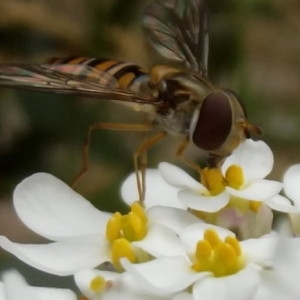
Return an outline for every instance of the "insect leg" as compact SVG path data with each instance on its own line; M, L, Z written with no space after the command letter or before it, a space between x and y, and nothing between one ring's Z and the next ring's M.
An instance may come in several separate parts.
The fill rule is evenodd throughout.
M164 131L161 131L147 139L135 150L133 160L134 158L134 164L135 170L137 177L137 182L139 197L139 201L142 203L144 199L145 193L145 174L147 155L146 157L147 150L164 138L168 134ZM139 171L141 171L141 176L139 175Z
M184 155L184 152L189 144L189 137L186 137L179 145L176 154L176 156L180 158L186 165L195 170L199 173L200 177L201 176L202 168L196 163L192 161L187 159Z
M91 140L92 132L95 130L102 130L102 129L106 130L127 131L144 132L151 131L153 127L149 124L137 124L119 123L115 123L97 122L99 123L92 124L89 128L87 133L85 137L84 143L82 151L82 165L81 169L77 174L73 180L71 184L73 188L80 180L87 171L89 167L89 148Z

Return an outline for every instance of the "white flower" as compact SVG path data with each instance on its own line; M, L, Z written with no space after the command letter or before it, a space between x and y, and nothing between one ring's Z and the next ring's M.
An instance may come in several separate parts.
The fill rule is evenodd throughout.
M268 204L272 209L288 213L300 213L300 164L296 164L288 168L283 177L283 188L284 192L288 198L280 195L277 195L269 200Z
M248 139L237 148L233 152L230 156L226 158L220 170L216 168L210 169L204 168L201 175L201 183L197 181L183 171L176 167L166 163L161 163L158 168L166 182L178 189L178 197L185 206L194 210L212 213L213 212L218 212L232 201L248 201L253 202L254 206L257 202L265 202L268 206L268 200L278 194L282 188L282 183L275 181L264 179L271 171L273 166L273 155L271 150L263 141L255 141Z
M2 278L2 282L0 282L0 300L54 300L73 300L78 299L73 291L67 289L55 288L37 287L29 286L26 282L24 278L18 272L14 270L10 270L3 273Z
M234 234L228 230L216 226L205 224L195 224L188 227L180 236L183 243L186 249L187 257L180 256L176 257L161 257L145 263L137 264L132 264L126 259L122 260L123 267L133 276L147 289L159 291L167 294L186 291L187 289L192 291L193 299L219 300L230 299L251 299L260 283L260 277L259 273L262 268L271 266L276 239L272 235L240 242L236 239ZM183 299L188 298L188 295L182 295Z
M203 168L198 181L178 167L167 163L160 163L157 170L146 170L146 206L159 205L178 207L191 210L193 213L207 222L231 229L238 233L240 238L258 237L270 232L272 225L273 214L271 210L274 206L272 199L278 194L282 187L282 183L275 181L264 179L272 170L274 160L272 152L268 145L261 141L245 140L230 156L226 158L221 168ZM122 187L122 196L128 204L138 195L136 185L135 174L132 174L124 183Z
M233 152L224 162L222 166L222 172L227 181L226 188L230 195L236 197L252 201L264 201L278 194L282 188L282 184L280 182L264 179L272 171L274 160L272 151L267 144L262 141L255 141L248 139L237 148Z
M19 217L29 228L54 242L39 244L26 244L14 243L4 236L0 236L0 246L26 263L40 270L57 275L71 275L79 271L96 267L105 262L112 262L117 265L120 257L126 256L133 261L140 261L145 259L149 256L170 255L177 255L184 251L177 247L178 239L175 230L179 231L181 226L192 224L196 222L196 218L185 211L180 211L174 208L164 208L154 207L149 210L149 216L137 203L133 204L129 213L125 215L118 213L112 214L103 212L97 209L90 203L64 183L51 175L42 173L38 173L27 178L16 187L14 194L14 206ZM167 226L162 225L165 222Z

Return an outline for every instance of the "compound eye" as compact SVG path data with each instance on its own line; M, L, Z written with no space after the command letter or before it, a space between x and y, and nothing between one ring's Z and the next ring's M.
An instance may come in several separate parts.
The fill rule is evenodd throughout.
M195 145L200 148L207 151L212 151L217 149L223 144L230 133L232 125L232 111L228 95L221 92L215 92L210 94L205 98L200 110L199 116L197 121L195 125L194 131L192 135L192 139Z

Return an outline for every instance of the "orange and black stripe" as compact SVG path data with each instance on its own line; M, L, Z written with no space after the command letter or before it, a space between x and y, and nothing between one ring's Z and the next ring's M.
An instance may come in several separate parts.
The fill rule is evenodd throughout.
M122 62L109 59L101 58L76 57L75 57L71 57L67 58L54 58L49 61L50 64L79 64L86 65L97 70L108 73L116 79L121 89L129 89L131 85L135 82L135 80L142 76L147 75L147 72L143 70L140 66L130 63ZM89 74L84 74L88 77L89 77ZM91 69L91 73L94 71Z

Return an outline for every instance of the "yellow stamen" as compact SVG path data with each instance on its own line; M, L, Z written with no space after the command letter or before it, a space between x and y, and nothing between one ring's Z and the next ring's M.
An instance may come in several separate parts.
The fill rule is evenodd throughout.
M104 278L101 276L97 276L93 278L90 282L90 288L93 292L98 293L104 291L106 286L106 282Z
M141 203L135 202L131 205L131 211L140 217L141 220L145 223L147 223L148 219L146 213L144 209L140 204Z
M242 168L236 165L231 165L227 170L225 174L225 178L228 186L232 187L233 188L238 189L243 185L244 181L243 171Z
M220 169L218 168L214 168L208 169L210 168L204 168L201 173L201 181L204 186L209 190L210 194L214 196L219 194L224 191L225 187L224 183L224 179Z
M213 272L216 277L219 277L229 275L234 273L235 271L235 267L238 261L238 257L235 252L233 248L229 245L225 243L224 243L218 247L215 251L215 262L213 268Z
M111 243L115 240L123 237L131 241L137 241L143 239L147 233L148 220L145 212L141 205L137 203L133 203L131 207L131 211L126 215L122 215L118 212L113 215L108 222L106 228L106 236L107 240Z
M120 264L120 258L124 257L128 258L131 262L142 261L145 256L142 250L137 251L132 247L131 242L136 241L142 240L146 236L148 228L148 221L147 216L144 210L140 204L136 203L131 205L131 210L127 215L122 215L118 212L113 215L107 223L106 230L106 237L109 242L111 246L111 253L112 261L115 266L117 270L122 271L122 268Z
M232 247L235 251L236 255L240 256L242 253L242 252L239 242L236 238L237 237L231 236L229 236L225 238L225 243L226 243Z
M118 270L122 270L122 267L120 263L120 259L123 258L127 258L130 262L135 263L136 261L136 256L130 242L124 238L121 238L114 241L111 248L112 261L114 265Z
M250 202L249 205L249 209L256 213L258 212L262 204L262 202L258 201L248 201Z
M215 248L222 242L217 232L213 229L207 229L204 233L204 239L210 243L213 248Z
M139 216L132 212L131 212L124 216L122 221L123 225L123 236L129 241L136 241L140 240L144 238L147 232L147 228L145 223L143 222Z
M193 265L192 264L192 269L196 271L197 272L206 271L210 270L210 258L213 252L213 250L210 243L208 241L204 240L201 240L197 243L195 255L196 259Z
M106 239L111 243L115 240L121 237L122 221L122 215L118 212L116 212L109 220L106 226Z
M204 239L199 241L197 244L195 254L195 261L191 267L194 271L199 272L207 271L212 272L214 276L218 277L225 276L236 273L243 268L244 262L240 245L238 241L235 237L230 236L226 237L224 241L220 238L217 232L213 229L207 229L204 234Z

